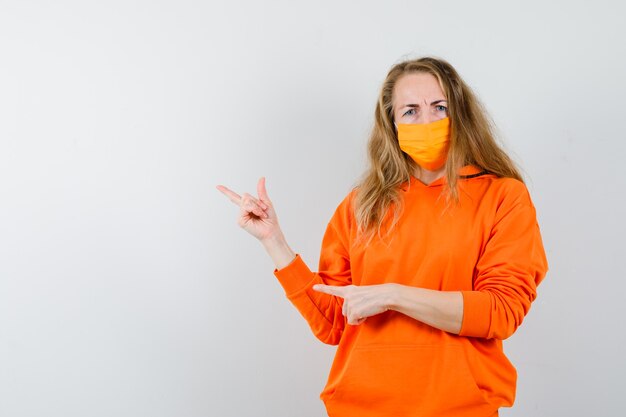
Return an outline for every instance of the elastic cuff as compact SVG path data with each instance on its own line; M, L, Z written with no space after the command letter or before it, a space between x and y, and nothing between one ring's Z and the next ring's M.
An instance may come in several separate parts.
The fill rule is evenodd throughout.
M487 337L490 328L491 306L491 301L490 296L486 293L478 291L461 291L463 298L463 320L459 336L482 337Z
M307 287L308 284L313 280L315 275L309 268L298 253L296 256L290 264L280 269L274 269L274 275L278 278L279 282L284 289L287 296L287 298Z

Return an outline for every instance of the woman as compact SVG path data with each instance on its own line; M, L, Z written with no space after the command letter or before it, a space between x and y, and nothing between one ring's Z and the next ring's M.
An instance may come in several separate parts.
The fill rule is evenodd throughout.
M326 386L320 395L330 417L405 416L494 417L502 406L510 407L515 399L516 371L503 352L502 341L514 333L527 313L548 268L534 206L527 189L513 162L496 143L487 115L468 86L449 63L441 59L426 57L396 64L385 78L375 111L375 123L368 145L370 165L360 183L340 202L327 226L322 244L318 272L312 272L300 256L290 249L279 227L276 213L267 193L263 177L258 184L258 199L245 192L242 197L223 186L216 187L240 207L239 225L259 239L276 264L274 272L288 296L322 342L338 346Z

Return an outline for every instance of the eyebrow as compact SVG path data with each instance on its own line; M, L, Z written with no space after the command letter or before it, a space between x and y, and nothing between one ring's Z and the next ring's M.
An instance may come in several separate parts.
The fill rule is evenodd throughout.
M447 102L447 100L443 99L439 100L437 100L430 103L432 105L434 105L443 102ZM420 105L418 104L406 104L406 105L402 107L420 107Z

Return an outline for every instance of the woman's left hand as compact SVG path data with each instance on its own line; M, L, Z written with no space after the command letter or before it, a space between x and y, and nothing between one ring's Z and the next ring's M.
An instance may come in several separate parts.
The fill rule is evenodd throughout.
M365 321L368 317L382 313L390 309L395 299L397 285L392 283L385 284L362 286L349 285L345 286L332 286L320 284L313 285L313 289L320 292L340 297L344 299L342 313L347 318L348 324L354 325L358 325Z

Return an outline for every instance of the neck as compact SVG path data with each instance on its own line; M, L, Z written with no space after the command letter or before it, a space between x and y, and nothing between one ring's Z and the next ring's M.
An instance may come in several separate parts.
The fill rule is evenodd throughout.
M445 165L438 169L439 170L431 171L421 167L418 167L414 176L418 179L423 183L427 185L444 176L445 174Z

